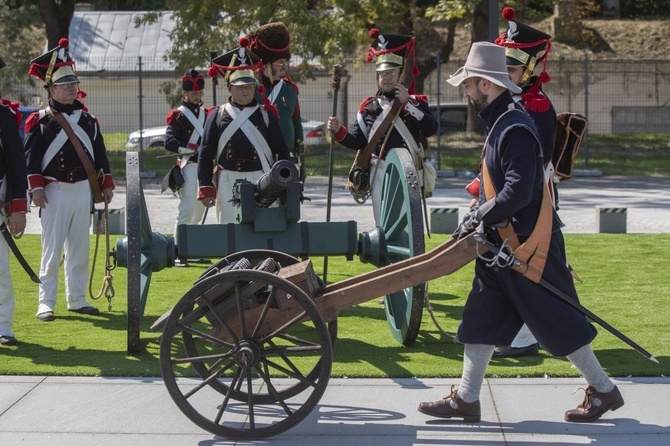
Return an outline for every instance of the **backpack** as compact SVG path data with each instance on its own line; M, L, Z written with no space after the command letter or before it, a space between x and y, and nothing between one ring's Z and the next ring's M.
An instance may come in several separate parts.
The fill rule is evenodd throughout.
M567 180L573 177L575 160L578 153L581 148L588 126L588 120L582 114L564 112L557 115L557 124L554 142L554 147L552 155L552 163L554 167L554 172L559 181Z

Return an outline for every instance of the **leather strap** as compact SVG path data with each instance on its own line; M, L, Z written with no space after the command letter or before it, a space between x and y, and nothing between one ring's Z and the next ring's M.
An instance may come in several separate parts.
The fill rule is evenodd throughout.
M101 203L105 201L98 180L98 176L90 160L86 154L78 138L75 134L66 118L61 113L52 110L52 115L67 135L82 163L87 174L89 183L91 188L92 196L94 203Z
M520 243L511 223L502 228L497 228L502 239L507 241L514 254L515 259L519 261L512 264L512 268L521 273L526 277L536 283L541 280L546 261L551 238L552 222L552 207L547 185L543 180L543 196L539 216L532 233L524 243ZM496 192L488 171L485 159L482 159L482 174L486 201L495 198Z
M377 128L368 141L368 143L364 149L357 151L354 162L354 167L359 167L364 170L369 167L370 158L376 147L381 139L390 128L393 122L398 115L402 107L402 105L398 99L395 99L389 112Z

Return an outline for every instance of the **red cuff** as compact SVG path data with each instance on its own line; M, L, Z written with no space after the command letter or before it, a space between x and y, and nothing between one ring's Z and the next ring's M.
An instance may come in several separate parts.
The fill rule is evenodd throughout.
M347 133L347 130L345 126L343 125L342 125L336 134L334 138L336 142L337 141L338 142L344 139Z
M25 197L20 199L13 199L10 204L9 207L9 213L18 212L27 213L28 211L28 201Z
M216 188L213 186L202 186L199 188L198 195L198 200L201 200L207 198L212 198L216 199Z
M45 187L44 177L40 174L30 174L32 175L28 175L28 179L29 189L32 190Z
M480 189L480 179L481 178L477 177L465 187L465 188L469 194L473 196L474 198L478 198L479 197Z
M110 174L105 174L103 178L102 187L101 185L102 190L111 189L115 189L115 185L113 180L113 176Z

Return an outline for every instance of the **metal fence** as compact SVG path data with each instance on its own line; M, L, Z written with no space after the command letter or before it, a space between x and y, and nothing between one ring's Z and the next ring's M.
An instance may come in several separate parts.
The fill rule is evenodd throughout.
M549 60L547 68L552 80L543 87L558 112L567 111L582 113L589 118L589 136L630 134L670 136L670 61L593 61L585 58L572 60ZM95 66L96 71L79 71L82 89L87 92L86 105L98 118L105 133L117 133L126 135L135 130L165 125L165 115L172 108L166 90L178 97L180 90L178 80L181 73L176 73L173 66L158 58L145 57L136 59L107 59L87 62L86 67ZM346 71L338 97L338 115L345 123L354 121L360 101L377 91L374 65L353 61L344 65ZM325 122L332 111L332 95L330 74L326 70L314 72L314 78L300 83L300 101L303 118ZM463 64L463 59L442 63L438 60L436 69L426 77L422 93L427 95L431 103L463 102L462 91L447 84L445 80ZM207 77L204 105L220 104L227 100L227 91L223 85ZM26 84L23 95L32 106L42 105L46 99L43 89ZM442 137L437 141L438 151L459 146L459 139L473 136L456 134ZM668 142L665 146L653 148L661 155L669 155ZM663 174L670 174L670 160L666 170Z

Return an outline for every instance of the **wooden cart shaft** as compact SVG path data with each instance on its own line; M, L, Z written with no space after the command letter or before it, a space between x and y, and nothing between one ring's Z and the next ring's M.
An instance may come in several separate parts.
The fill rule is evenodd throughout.
M321 289L314 298L315 303L326 321L330 320L330 316L343 309L426 282L451 274L468 264L477 257L477 248L473 233L460 240L453 238L426 253L389 265L374 270L327 286Z

